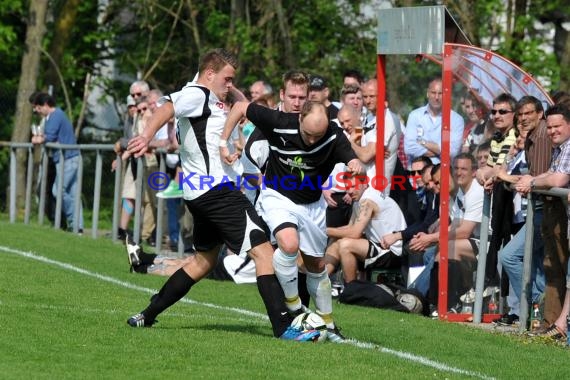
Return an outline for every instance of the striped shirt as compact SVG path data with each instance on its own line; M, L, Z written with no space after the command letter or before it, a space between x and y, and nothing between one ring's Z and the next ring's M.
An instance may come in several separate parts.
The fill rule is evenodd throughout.
M494 138L491 141L491 148L487 163L488 167L493 167L496 165L501 165L504 163L511 146L516 143L515 129L513 126L508 132L500 142Z

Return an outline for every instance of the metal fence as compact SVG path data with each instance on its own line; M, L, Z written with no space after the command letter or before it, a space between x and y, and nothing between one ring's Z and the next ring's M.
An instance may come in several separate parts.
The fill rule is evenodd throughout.
M41 158L37 170L34 164L34 158L35 146L31 143L22 143L0 142L0 147L8 148L10 153L9 186L8 202L9 206L9 219L11 223L17 222L18 211L17 198L18 190L17 185L17 170L18 150L26 150L25 159L26 171L25 175L24 210L23 223L30 224L33 210L37 210L37 220L40 225L45 224L45 209L47 193L47 182L44 178L40 178L37 185L39 188L37 202L32 199L35 185L34 180L34 172L44 177L48 169L48 151L59 151L61 159L58 164L62 173L65 158L61 152L71 149L76 149L80 151L77 185L75 197L74 216L75 221L79 214L82 200L89 192L83 184L87 181L91 182L92 188L91 208L92 214L90 229L92 238L96 238L100 235L99 227L101 204L102 200L110 201L102 197L102 189L112 196L112 225L111 238L117 241L121 204L122 166L121 158L114 153L112 144L84 144L70 145L54 143L48 143L39 147ZM143 176L139 175L135 180L136 192L133 229L133 237L134 241L140 241L141 227L141 210L144 188ZM163 199L157 197L156 240L156 251L161 250L164 221L163 217L165 205ZM62 225L61 214L63 202L63 177L59 176L55 202L54 227L59 229ZM104 155L110 160L118 159L119 161L111 178L104 172L103 167ZM161 155L159 170L165 173L165 150L158 150L157 153ZM136 162L138 174L143 172L143 160L139 158ZM93 178L85 178L85 172L93 173ZM73 227L73 232L78 233L78 225L76 222ZM86 161L95 166L90 168L86 168Z

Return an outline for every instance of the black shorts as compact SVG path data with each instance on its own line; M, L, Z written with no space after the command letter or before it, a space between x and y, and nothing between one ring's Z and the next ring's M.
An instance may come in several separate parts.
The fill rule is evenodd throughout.
M388 269L395 268L399 268L401 264L401 257L389 250L383 250L380 246L380 244L369 240L369 247L367 257L363 266L367 269L382 268Z
M195 249L202 252L210 250L223 243L233 252L237 254L242 254L269 240L265 232L265 224L246 197L241 191L233 189L227 186L217 186L195 199L185 201L188 210L192 213L194 221L193 235Z

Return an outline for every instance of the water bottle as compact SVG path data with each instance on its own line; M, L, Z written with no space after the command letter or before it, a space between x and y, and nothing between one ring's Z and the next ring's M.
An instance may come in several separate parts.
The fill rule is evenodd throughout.
M541 322L542 317L541 316L539 305L538 303L534 303L531 315L530 324L530 331L533 332L537 331L540 328Z
M491 296L488 303L488 310L489 314L496 314L498 310L498 305L497 303L494 288L493 291L491 294Z

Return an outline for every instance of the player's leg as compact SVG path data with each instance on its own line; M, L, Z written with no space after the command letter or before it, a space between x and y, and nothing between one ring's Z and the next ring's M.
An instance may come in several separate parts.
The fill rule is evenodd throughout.
M298 286L298 269L297 258L299 246L299 239L296 227L293 227L291 223L285 223L275 229L274 233L278 246L273 255L273 266L278 280L283 290L287 307L294 315L303 308L299 295Z
M199 251L188 259L188 263L183 267L177 270L166 282L161 289L158 294L151 298L151 303L142 312L130 318L127 322L133 327L143 327L152 326L155 322L156 316L178 301L188 293L193 285L199 281L209 273L215 266L217 262L217 256L221 245L217 245L212 249L208 251Z

